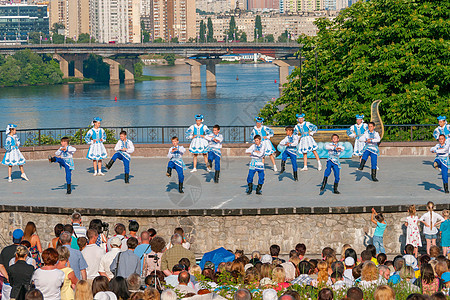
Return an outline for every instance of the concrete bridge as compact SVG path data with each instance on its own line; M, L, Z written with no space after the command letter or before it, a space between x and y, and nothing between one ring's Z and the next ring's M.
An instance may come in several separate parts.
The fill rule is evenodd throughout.
M215 65L220 62L219 56L227 54L258 53L276 58L273 63L279 67L280 77L279 81L280 87L287 82L287 75L289 75L289 66L300 64L295 55L299 49L298 43L188 43L184 44L168 43L146 43L144 44L37 44L15 45L0 45L0 54L11 55L20 50L29 49L38 54L53 54L54 59L59 61L64 78L69 78L69 63L74 61L74 78L83 78L83 61L87 59L89 54L96 54L102 56L104 62L110 65L110 85L119 84L119 66L123 65L125 69L125 84L134 84L134 64L138 62L140 55L151 53L171 53L187 57L186 63L190 65L191 77L191 87L201 86L200 65L206 65L206 86L216 86Z

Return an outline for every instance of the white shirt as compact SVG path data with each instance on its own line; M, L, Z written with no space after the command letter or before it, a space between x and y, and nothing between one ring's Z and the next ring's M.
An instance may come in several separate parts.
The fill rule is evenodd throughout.
M96 293L93 299L96 300L117 300L117 297L113 292L109 291L103 291ZM47 300L46 298L45 300Z
M128 250L127 241L127 237L126 237L122 235L114 235L113 237L117 237L122 240L120 241L122 242L121 251L125 251ZM112 237L107 240L107 251L111 251L111 241Z
M125 141L119 140L116 144L114 150L116 151L120 151L120 150L125 148L125 144L127 148L127 150L126 151L122 151L129 154L133 153L135 149L134 146L134 145L131 140L126 139Z
M64 282L65 277L65 273L59 269L49 270L36 269L32 277L32 281L33 281L37 289L41 291L43 295L45 300L61 300L61 288Z
M106 273L108 278L111 279L115 276L114 275L110 270L110 267L113 261L117 255L121 250L118 248L113 248L101 258L99 267L98 271L104 273Z
M32 258L28 256L27 256L25 261L26 261L27 264L32 265L35 269L37 268L36 261ZM16 262L15 257L13 257L9 262L9 266L11 266L15 264Z
M105 251L100 247L95 244L88 244L81 252L88 266L86 270L87 274L87 279L93 279L98 276L99 276L99 268L102 257L105 255Z
M343 274L343 277L345 284L352 286L354 282L354 278L352 274L352 269L346 269Z
M444 221L444 218L439 214L435 212L433 212L432 215L432 228L428 227L424 225L423 229L423 233L429 235L436 234L438 233L438 229L435 226L435 224L439 221ZM422 221L429 225L430 225L430 212L426 212L419 220L420 221Z

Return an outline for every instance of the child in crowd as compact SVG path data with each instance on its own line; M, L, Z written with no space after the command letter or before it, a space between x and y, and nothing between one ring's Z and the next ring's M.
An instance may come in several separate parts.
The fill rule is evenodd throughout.
M450 143L446 143L446 138L444 134L440 134L439 137L439 143L435 146L430 149L431 152L436 154L436 158L435 158L433 166L441 171L443 183L444 191L445 193L449 193L448 182L448 167L449 161Z
M318 164L318 171L321 171L322 167L319 156L317 152L318 146L313 137L313 136L317 131L318 129L316 125L310 123L305 121L305 114L297 114L296 116L298 123L294 128L294 134L298 135L299 137L298 152L303 154L304 166L300 171L308 171L307 162L307 156L309 152L313 152Z
M278 149L282 154L282 158L280 174L284 173L286 161L289 156L292 164L294 181L298 181L297 160L297 147L299 139L298 135L293 135L294 130L292 126L287 126L285 129L287 135L279 144Z
M371 257L370 259L377 267L379 264L377 258L377 250L375 246L371 244L370 244L366 246L366 250L370 253ZM385 252L381 252L379 253L383 253Z
M256 124L253 129L251 135L252 140L256 135L260 135L262 139L262 144L264 144L266 148L265 156L269 156L273 164L273 169L276 173L278 171L277 168L274 157L275 149L273 145L270 140L270 139L274 134L273 130L266 126L261 124L264 122L264 118L260 117L256 117L255 120L256 120Z
M73 155L76 151L75 147L69 145L69 137L63 137L60 142L61 146L55 153L55 155L53 158L50 154L48 157L49 163L57 162L61 167L65 169L67 189L67 194L71 194L72 191L71 186L71 181L72 171L74 170L74 166Z
M443 211L442 215L444 219L444 221L440 222L441 240L441 245L443 249L443 255L447 257L448 251L449 246L450 248L450 221L449 219L450 211L446 209L446 210Z
M353 156L357 156L361 159L362 154L363 156L363 151L365 144L358 139L368 130L368 126L364 121L364 115L362 114L360 115L356 115L356 124L352 125L347 131L347 135L351 138L355 138L355 143L354 147Z
M354 284L354 278L352 272L356 262L355 262L354 258L349 256L350 257L346 257L344 261L345 269L345 270L343 274L343 278L345 283L350 286Z
M19 166L21 174L21 178L27 181L29 180L24 171L23 165L27 162L19 149L20 144L20 140L16 134L17 125L13 124L8 124L5 133L7 137L6 138L4 147L6 151L3 159L2 164L8 166L8 182L12 183L12 166Z
M190 126L186 132L186 138L190 139L192 140L189 149L190 152L193 153L193 168L190 173L197 171L197 163L198 155L202 154L204 158L205 164L208 165L208 161L207 157L208 151L208 140L204 137L211 133L211 132L206 125L202 124L204 120L204 116L198 113L195 117L195 124Z
M435 208L434 203L430 201L427 204L427 208L428 212L427 212L418 220L424 224L423 231L427 244L427 254L430 254L430 249L432 245L436 245L436 241L438 232L438 230L436 226L437 222L441 221L445 221L443 217L437 213L433 212Z
M177 136L172 137L172 142L173 146L170 148L167 156L170 160L168 164L166 175L171 178L172 173L172 169L175 169L178 175L179 185L179 193L184 193L183 188L184 176L183 172L186 168L182 157L186 151L183 146L179 145L179 140Z
M421 247L422 245L419 227L419 219L417 215L416 217L416 209L415 205L411 205L408 209L408 213L409 215L406 219L405 226L407 227L406 236L406 244L411 244L414 248L414 255L416 259L418 256L418 247Z
M220 126L216 124L213 127L213 132L209 134L205 137L209 142L208 163L207 170L210 172L212 169L212 164L214 160L215 165L215 169L214 182L217 183L219 182L220 168L221 151L222 147L223 137L220 133Z
M405 247L404 251L405 255L403 257L405 261L405 265L407 266L411 266L414 270L418 270L418 262L415 256L414 257L415 252L415 248L413 245L409 244L408 243Z
M254 138L255 143L246 150L246 153L250 153L251 161L249 165L249 170L247 180L248 187L246 193L251 194L253 190L253 178L256 172L258 172L258 184L256 190L256 194L260 195L262 194L261 190L264 182L264 167L263 158L265 154L265 146L261 142L261 136L257 135Z
M374 232L373 237L373 245L375 246L377 254L378 253L385 253L385 249L383 243L383 236L387 225L382 214L380 213L378 214L374 208L372 208L372 212L371 219L372 223L376 224L377 226Z
M331 174L331 170L333 170L334 176L335 178L333 192L335 194L341 194L338 190L338 186L340 179L340 167L341 169L339 157L344 149L343 145L339 143L339 137L337 134L333 134L331 138L332 142L325 145L325 147L328 152L329 158L328 156L327 162L326 169L324 173L324 177L321 185L320 192L322 193L325 189L327 182L328 178Z
M367 160L370 155L371 161L371 175L372 181L376 182L379 180L376 178L377 168L377 160L379 152L378 144L381 140L379 133L375 131L375 122L368 122L368 131L364 132L364 133L359 139L360 142L364 142L365 144L363 151L363 155L361 159L360 165L358 169L362 171Z
M134 145L127 137L127 131L120 131L120 140L116 144L115 148L114 148L116 152L106 166L106 168L109 170L112 166L117 158L122 161L124 165L125 177L125 183L129 185L130 162L131 157L130 154L134 152Z
M93 161L93 166L94 172L93 176L104 176L101 169L102 167L102 160L107 158L107 153L104 144L103 144L106 140L106 134L104 129L100 128L101 123L102 119L98 117L93 119L92 128L88 130L87 134L85 136L85 142L90 145L87 155L87 158Z

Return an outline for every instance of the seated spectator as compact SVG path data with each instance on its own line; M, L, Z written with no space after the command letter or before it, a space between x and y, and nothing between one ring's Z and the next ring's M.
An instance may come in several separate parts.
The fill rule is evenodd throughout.
M161 292L162 291L165 284L165 277L163 272L157 270L152 273L152 274L147 276L145 279L145 283L146 287L151 287L155 288Z
M27 263L26 259L29 253L27 248L23 245L19 245L16 249L15 256L15 261L13 265L10 265L8 273L9 278L9 282L11 286L10 298L15 299L17 296L21 288L23 287L27 290L29 289L29 285L35 269L32 265Z
M421 276L419 279L419 284L422 288L422 293L426 295L431 295L439 291L439 278L436 277L434 272L433 269L430 264L426 263L426 264L422 265L421 272Z
M262 256L261 259L261 263L266 264L272 264L273 260L271 256L267 254L266 254Z
M140 290L140 277L138 274L134 273L133 273L126 279L128 287L128 288L131 293L136 292Z
M411 266L413 269L417 269L418 267L418 262L414 255L414 246L410 244L409 244L405 246L405 254L403 257L405 261L405 265L407 266Z
M378 270L376 266L373 262L365 262L363 266L361 273L361 279L360 286L363 288L370 288L375 286L378 284L379 274Z
M272 272L272 279L273 283L277 285L275 288L275 290L280 291L290 286L291 285L290 283L286 281L286 275L284 269L281 267L275 267Z
M430 256L432 260L436 259L440 254L440 247L436 246L437 245L432 245L430 248Z
M112 292L109 286L109 281L107 277L103 276L98 276L93 280L92 287L92 293L94 297L94 300L117 300L117 296Z
M330 247L326 247L322 249L322 260L325 260L327 256L332 256L336 257L336 253L335 250Z
M448 290L450 287L450 272L445 272L441 275L441 279L444 285L444 288Z
M354 281L355 283L359 283L361 281L361 277L362 269L364 265L365 264L361 263L360 264L353 268L352 271L352 275L355 280Z
M214 270L209 268L205 268L202 272L202 275L205 279L205 281L200 281L195 284L195 289L198 291L202 289L207 289L211 291L215 290L218 286L214 272Z
M300 243L295 246L295 250L296 250L299 256L300 261L304 260L305 258L306 252L306 248L305 244L301 243Z
M178 276L178 280L179 284L174 288L175 290L176 291L181 294L184 295L191 293L192 293L196 294L196 290L190 286L188 285L191 283L190 278L190 274L186 271L181 271Z
M175 292L171 289L165 289L161 294L160 300L177 300L177 296Z
M437 276L437 277L441 278L442 274L449 271L448 266L446 262L438 262L435 267L435 272Z
M261 277L259 271L257 270L258 269L252 266L254 265L248 264L253 267L248 268L245 272L244 280L244 284L249 284L258 285L261 279Z
M127 250L118 253L118 254L114 259L110 267L110 271L116 276L120 276L126 279L130 275L134 273L140 274L141 271L140 260L134 253L134 249L138 246L138 241L135 237L130 237L126 242L127 246ZM113 240L109 239L110 243Z
M363 300L364 294L362 290L358 287L352 287L347 290L347 294L346 295L348 300Z
M341 259L339 259L343 262L345 260L346 256L345 257L345 252L347 249L351 249L352 248L350 244L345 244L342 246L341 253Z
M279 257L279 256L281 249L279 245L273 244L275 245L271 245L269 249L271 257L272 257L272 263L275 263L275 261L278 261L277 264L281 264L285 262L286 261L280 258Z
M309 285L311 284L313 280L312 279L309 275L311 271L311 265L310 263L306 261L303 261L299 263L298 267L299 273L300 275L295 279L291 282L294 286L295 284L302 285Z
M434 293L431 297L431 300L447 300L447 298L444 293L440 292L438 292Z
M268 289L263 290L262 297L263 300L277 300L278 298L277 291L273 289L270 288Z
M414 269L410 266L404 266L400 271L400 275L402 282L403 282L402 287L408 290L411 293L416 292L420 289L418 287L414 285L416 279Z
M395 292L393 288L387 285L381 285L376 288L374 295L374 299L377 300L395 300Z
M130 296L130 294L127 282L125 278L121 276L118 276L114 278L109 282L109 287L111 291L115 294L118 300L128 300ZM132 237L131 237L130 239L136 239Z
M321 261L317 264L318 274L317 280L314 280L312 283L313 286L317 287L323 284L330 285L332 284L328 274L328 266L326 262L325 261Z
M149 300L160 300L160 296L161 296L160 292L156 289L151 287L147 287L144 291L144 299Z
M376 260L377 258L378 265L384 265L387 259L387 257L385 253L380 253L378 254Z
M250 263L254 265L254 266L258 263L259 263L261 259L261 255L259 251L253 251L251 256Z
M336 271L332 273L330 277L332 282L332 287L334 291L340 290L346 288L346 285L343 279L343 276L341 272L337 271Z
M44 296L43 296L42 292L37 289L32 289L26 293L25 296L25 300L44 300Z
M64 272L56 268L56 264L58 261L59 255L57 251L53 248L49 248L44 250L42 254L42 258L44 265L42 268L36 270L33 275L31 280L34 284L36 288L41 291L43 295L46 300L57 300L61 299L61 288L64 282L65 276Z
M343 273L344 283L345 281L346 285L353 285L355 280L353 276L352 271L355 265L355 261L352 256L349 256L344 259L345 269Z
M366 249L367 250L362 251L361 254L361 263L366 263L364 262L372 261L372 253L371 251Z
M355 250L351 248L350 248L346 250L344 256L345 254L345 258L350 257L352 257L353 258L355 263L358 261L357 256L357 254Z
M398 257L394 259L394 267L395 271L390 277L388 281L388 283L392 284L396 284L400 282L401 280L399 272L403 268L404 264L404 260L402 257Z
M92 288L88 281L83 280L79 280L81 281L78 281L75 287L75 291L74 298L72 299L83 300L91 300L93 299Z
M251 300L252 298L252 296L249 290L241 288L242 289L238 289L235 293L233 297L234 299L235 300Z
M379 285L383 285L387 284L390 277L390 271L388 267L384 265L380 265L378 268L379 274L379 278L378 283Z
M132 300L143 300L145 296L145 294L141 291L136 291L131 294L129 299Z
M377 256L376 247L374 245L370 244L368 246L367 244L366 250L368 250L371 254L371 261L377 266L378 266L378 262L376 258Z
M60 223L59 223L55 225L54 230L55 238L52 239L48 246L48 248L55 248L58 246L59 238L60 234L64 231L64 225Z
M331 289L327 288L324 288L320 290L318 294L318 300L333 300L334 297L333 292Z
M185 270L185 266L180 264L176 264L178 265L173 266L171 274L165 278L165 281L167 285L172 287L172 288L176 287L179 283L178 280L178 276L181 272Z

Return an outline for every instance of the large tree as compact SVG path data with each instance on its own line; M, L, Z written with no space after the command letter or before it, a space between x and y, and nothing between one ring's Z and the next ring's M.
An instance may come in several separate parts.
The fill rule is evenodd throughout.
M257 15L255 19L255 24L254 37L255 41L258 40L262 40L263 35L262 34L263 31L262 28L261 16L259 15Z
M237 29L236 22L234 16L231 16L229 24L229 28L227 32L228 40L230 41L239 39L238 38L237 33Z
M214 32L213 25L212 21L210 17L208 17L207 24L207 42L216 42L216 40L214 38Z
M206 26L203 20L202 19L200 23L199 36L199 42L201 43L205 43L206 41L207 34L206 33Z
M286 85L281 97L267 104L259 113L271 124L295 124L295 113L304 112L311 121L316 121L316 58L317 60L317 105L320 124L351 124L356 113L370 114L370 105L374 100L382 99L380 110L384 123L392 124L436 123L436 115L450 113L450 17L450 2L446 0L373 0L371 1L359 1L341 12L334 20L322 19L316 21L319 31L316 37L301 36L298 41L302 46L301 55L305 58L301 69L296 67L290 76L291 82Z

